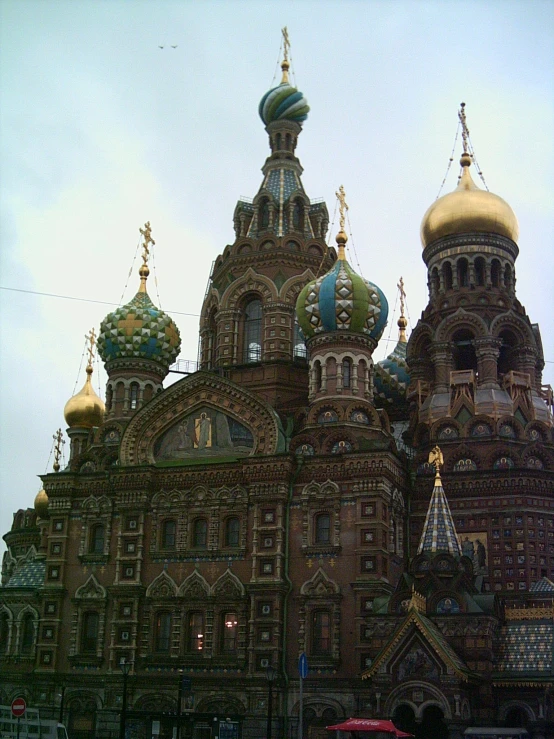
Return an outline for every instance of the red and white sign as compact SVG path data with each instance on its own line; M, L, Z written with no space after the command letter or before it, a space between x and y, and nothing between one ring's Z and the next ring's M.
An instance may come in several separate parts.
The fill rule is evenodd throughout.
M15 717L20 717L24 715L26 711L26 703L25 698L19 697L12 701L11 708L12 715Z

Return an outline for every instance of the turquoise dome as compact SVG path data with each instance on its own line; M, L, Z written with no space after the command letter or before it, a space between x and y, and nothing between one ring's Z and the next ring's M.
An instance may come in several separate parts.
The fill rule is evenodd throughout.
M368 336L378 342L386 325L388 313L388 303L382 291L376 286L358 275L341 255L339 248L339 259L325 275L307 284L298 296L296 307L298 321L306 339L323 332L346 331L358 333Z
M130 302L111 313L102 322L97 344L99 353L105 363L124 358L136 358L152 360L168 368L175 360L180 350L180 335L178 329L169 315L154 305L146 291L141 284L141 289Z
M374 385L374 394L378 398L385 404L393 404L404 403L406 400L406 391L409 385L410 381L406 359L407 341L400 339L393 351L383 360L375 364Z
M295 88L291 86L288 81L284 81L278 86L268 91L261 100L259 106L259 114L265 125L280 120L286 120L301 123L305 121L308 117L309 107L304 95Z

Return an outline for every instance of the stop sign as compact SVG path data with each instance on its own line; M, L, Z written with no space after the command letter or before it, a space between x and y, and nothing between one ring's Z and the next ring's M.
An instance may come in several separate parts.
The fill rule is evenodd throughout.
M26 702L24 698L18 697L12 701L11 707L12 715L15 717L20 717L24 715L26 710Z

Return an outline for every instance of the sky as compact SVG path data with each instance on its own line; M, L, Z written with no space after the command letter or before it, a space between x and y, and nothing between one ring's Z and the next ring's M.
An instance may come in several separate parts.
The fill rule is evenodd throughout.
M268 149L267 136L256 109L263 94L281 80L278 65L282 26L288 26L294 81L312 107L296 149L304 169L303 184L310 199L325 198L331 215L330 244L338 229L335 192L342 183L349 207L349 262L386 293L390 306L389 323L374 357L383 358L397 341L397 281L404 277L410 327L414 327L427 301L426 273L418 230L424 213L439 193L451 155L454 159L441 194L455 189L461 140L453 153L459 103L464 100L472 144L489 189L509 201L520 223L517 293L532 322L540 323L546 361L544 382L554 384L553 278L554 208L554 0L411 0L279 0L197 0L0 0L0 533L10 530L14 510L31 506L41 486L39 475L52 470L52 438L58 427L64 430L63 405L85 383L84 338L118 303L130 301L139 286L138 229L149 219L155 244L148 289L154 302L172 315L182 334L181 359L197 359L199 314L213 261L234 238L232 218L237 199L257 194ZM100 365L93 380L103 398L106 375Z

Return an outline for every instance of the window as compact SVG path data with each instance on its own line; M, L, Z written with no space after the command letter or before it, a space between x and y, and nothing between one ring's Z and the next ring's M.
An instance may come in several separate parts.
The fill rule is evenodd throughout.
M237 647L238 625L237 614L234 612L227 612L223 614L222 621L222 627L221 650L224 653L234 653Z
M317 610L312 615L312 653L315 655L325 655L329 654L331 649L330 628L330 613L327 611L321 611Z
M248 303L245 310L244 329L244 361L248 363L261 361L261 341L262 319L262 305L260 300L256 299Z
M33 616L29 613L23 617L21 625L21 645L20 650L21 654L30 654L35 640L35 626Z
M294 229L302 231L304 228L304 211L303 204L298 200L294 203L292 220Z
M97 524L92 527L90 536L89 549L89 553L96 554L104 554L105 529L103 524Z
M164 521L162 525L161 546L164 549L174 549L176 544L176 521L173 519L169 519Z
M307 350L303 333L298 322L297 318L295 318L294 325L294 339L293 343L294 349L294 358L302 359L306 359L307 355Z
M138 383L134 382L130 384L130 396L129 394L130 402L130 406L131 410L135 410L138 406L139 388Z
M352 360L348 358L345 358L342 363L343 383L343 388L350 388L351 386L352 364Z
M263 199L260 204L259 208L259 212L260 230L269 229L269 202L267 199Z
M189 615L188 647L188 652L197 652L202 651L203 647L204 629L204 617L202 612L194 612Z
M9 624L8 613L4 612L0 614L0 654L6 654L8 650Z
M195 519L193 526L193 547L198 548L207 548L207 532L208 528L206 519Z
M156 615L155 626L155 640L154 647L156 652L161 653L168 653L170 650L171 615L169 612L168 612L161 612Z
M93 611L84 613L82 626L81 639L81 651L84 653L93 654L97 652L99 623L99 616L97 612L91 612Z
M316 515L315 522L315 544L330 544L330 528L331 522L330 515L326 513Z
M231 517L226 520L225 529L225 546L230 547L239 547L240 526L240 522L238 517Z

